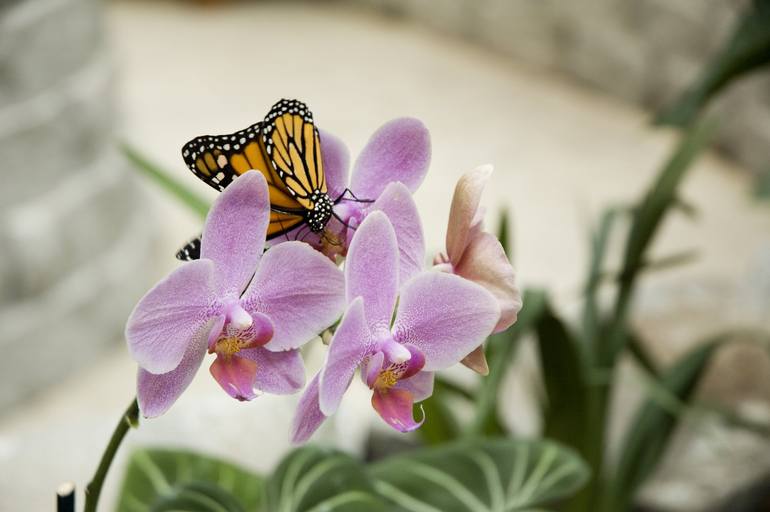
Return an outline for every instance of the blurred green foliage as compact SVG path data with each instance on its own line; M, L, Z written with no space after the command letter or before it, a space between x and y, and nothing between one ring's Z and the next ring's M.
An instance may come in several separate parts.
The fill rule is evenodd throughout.
M342 452L311 446L295 449L284 458L270 476L263 478L229 463L191 452L166 450L139 450L133 453L128 465L117 507L120 512L146 511L241 512L395 512L404 511L479 512L517 512L555 503L572 494L586 482L590 472L582 460L571 450L552 442L498 439L449 442L437 448L423 449L365 464Z

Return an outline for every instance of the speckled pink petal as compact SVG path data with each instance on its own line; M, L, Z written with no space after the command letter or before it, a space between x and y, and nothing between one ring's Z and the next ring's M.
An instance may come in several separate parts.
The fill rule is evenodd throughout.
M423 269L425 262L425 244L422 226L416 205L409 190L401 183L390 183L372 206L372 210L379 210L385 212L393 227L396 235L399 251L399 279L401 285Z
M210 259L215 262L216 288L218 294L238 297L245 288L256 269L265 246L266 231L269 220L269 200L267 184L262 174L257 171L249 171L239 177L222 192L214 202L208 214L201 242L201 257Z
M402 288L396 318L393 327L394 338L401 343L414 345L421 350L425 357L425 371L434 371L446 368L456 363L481 344L491 333L499 318L499 306L494 296L479 285L455 275L441 272L426 271L412 279Z
M214 264L209 260L202 259L183 264L149 291L136 305L127 322L125 334L129 351L140 367L151 373L163 374L175 369L179 364L195 336L208 321L222 313L216 306L212 289Z
M230 356L224 356L218 355L210 367L210 373L225 391L234 398L241 401L250 401L258 396L254 386L255 377L258 370L258 366L256 362L236 355Z
M267 315L273 323L274 331L272 339L265 347L274 351L298 348L319 334L338 319L344 308L344 278L342 272L328 259L306 244L299 242L287 242L270 248L263 257L259 268L242 300L246 310L259 312Z
M209 327L204 327L193 338L178 366L173 370L164 374L153 374L139 367L137 378L137 397L142 416L149 418L153 418L161 415L167 411L190 384L199 368L206 352Z
M347 310L329 346L325 363L320 372L319 387L319 403L320 409L325 415L330 416L336 411L348 386L356 370L368 355L372 353L373 342L364 315L363 301L359 296L351 304Z
M522 300L520 291L517 285L515 272L507 257L501 244L493 235L483 232L479 232L472 237L460 261L453 270L456 274L480 284L495 296L500 306L501 313L500 318L495 327L495 333L506 329L515 322L522 305Z
M258 369L252 387L258 391L274 394L283 395L297 393L305 384L305 369L300 353L296 350L273 352L261 347L240 350L238 355L256 363Z
M425 364L425 357L420 349L412 345L403 345L409 353L410 357L404 364L404 369L398 379L408 379L410 378L422 370Z
M348 149L342 140L325 130L319 129L323 166L326 179L328 194L332 201L337 200L348 186L350 159L350 154Z
M262 347L272 340L275 328L270 318L265 314L255 311L251 311L252 323L251 327L240 333L239 336L245 340L249 340L245 347L248 348Z
M393 388L405 390L411 393L414 402L420 402L428 398L433 394L434 380L434 373L432 372L420 371L409 378L399 380Z
M420 427L425 420L423 412L423 418L419 421L415 421L413 417L413 410L414 398L410 391L394 387L390 389L382 391L375 389L372 398L372 405L383 420L389 425L400 432L410 432Z
M388 328L395 305L398 287L398 267L399 255L395 232L384 212L377 211L369 214L356 231L350 246L345 264L346 296L349 303L357 297L363 297L364 309L367 322L373 332Z
M319 406L319 388L318 383L319 377L317 374L308 385L299 402L297 408L290 430L290 436L292 443L298 444L306 442L327 418L321 412Z
M380 372L383 368L385 357L384 352L378 351L367 359L363 367L361 374L363 382L370 388L372 388Z
M456 265L460 260L469 242L470 232L476 218L483 189L493 170L491 165L483 165L463 175L457 183L450 210L449 220L446 237L447 254L451 263Z
M398 181L404 184L413 193L422 182L429 166L431 152L430 135L423 123L414 118L399 118L388 122L378 129L369 140L356 161L352 172L350 188L360 199L376 199L389 183Z

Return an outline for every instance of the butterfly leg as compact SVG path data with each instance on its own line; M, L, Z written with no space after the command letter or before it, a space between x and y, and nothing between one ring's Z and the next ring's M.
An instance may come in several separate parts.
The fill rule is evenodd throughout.
M375 200L367 199L359 199L350 189L346 187L342 193L334 200L334 204L336 204L344 199L346 194L350 195L352 199L348 199L355 202L371 203Z

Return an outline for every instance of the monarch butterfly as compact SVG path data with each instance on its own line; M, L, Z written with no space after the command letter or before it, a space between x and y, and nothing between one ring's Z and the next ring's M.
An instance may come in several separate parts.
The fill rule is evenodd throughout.
M343 194L333 202L329 196L323 166L319 133L314 123L312 113L305 104L297 100L282 99L272 107L265 119L237 132L225 135L197 137L183 146L182 155L187 165L196 176L220 192L237 176L253 169L262 172L268 184L271 211L267 235L268 241L285 234L304 224L314 233L322 233L334 213L332 206L342 198ZM184 260L198 259L200 250L200 238L195 238L177 253L177 258Z

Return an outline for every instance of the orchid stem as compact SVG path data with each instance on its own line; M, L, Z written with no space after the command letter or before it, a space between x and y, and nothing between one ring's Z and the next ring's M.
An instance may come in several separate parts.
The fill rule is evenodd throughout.
M85 490L85 505L84 512L95 512L97 507L102 487L105 479L116 453L130 427L138 427L139 415L139 409L137 401L135 397L122 416L116 427L104 452L94 475Z

